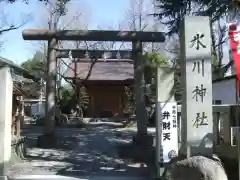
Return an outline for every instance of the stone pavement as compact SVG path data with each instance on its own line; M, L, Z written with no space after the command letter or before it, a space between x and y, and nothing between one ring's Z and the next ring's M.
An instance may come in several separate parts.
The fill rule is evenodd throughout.
M144 177L131 177L117 176L119 177L113 176L98 176L80 177L73 177L57 175L22 175L13 177L12 178L8 180L114 180L146 180L146 178Z
M24 129L23 133L28 137L28 142L29 146L28 150L28 158L22 162L15 165L9 168L8 175L11 177L21 175L52 175L56 174L71 177L85 177L89 179L97 179L107 177L126 179L126 177L136 179L150 179L150 170L147 166L146 162L135 160L130 157L124 157L125 151L132 150L130 144L133 133L122 131L120 135L117 131L117 127L112 124L105 124L94 124L90 125L85 128L57 128L56 133L61 139L61 147L58 149L41 149L36 147L36 139L42 132L42 128L32 125L28 128ZM145 154L144 150L139 153Z

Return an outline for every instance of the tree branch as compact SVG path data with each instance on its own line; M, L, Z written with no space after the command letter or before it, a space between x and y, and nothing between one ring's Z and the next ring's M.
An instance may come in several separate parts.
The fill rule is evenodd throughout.
M10 28L0 29L0 35L2 35L4 33L9 31L18 29L20 26L15 26L11 25L13 26L8 27Z
M1 21L3 21L2 24L2 26L0 28L0 35L2 35L7 32L18 29L22 27L27 23L29 22L29 19L25 19L23 22L18 25L12 25L14 24L10 25L6 25L8 24L8 20L6 19L5 19L7 15L6 14L2 14L3 17Z

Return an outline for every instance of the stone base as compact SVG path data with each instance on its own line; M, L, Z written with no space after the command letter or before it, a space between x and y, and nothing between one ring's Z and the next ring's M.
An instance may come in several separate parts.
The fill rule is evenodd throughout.
M58 137L57 139L56 135L52 134L49 135L45 134L40 136L39 136L37 140L37 146L40 148L49 149L54 148L58 148L59 142Z
M3 173L1 171L0 174L6 174L7 174L8 168L15 164L22 162L22 160L26 158L26 137L20 136L21 137L15 136L13 136L11 142L11 155L10 160L2 164L0 164L0 171L3 170ZM4 178L4 176L1 176L0 179L1 180L1 178Z
M8 163L13 164L14 164L18 162L19 162L26 157L26 137L20 136L22 137L14 137L13 135L11 145L11 155L10 162Z
M169 166L165 166L165 171L163 172L162 179L167 179L170 177L168 176L175 177L179 177L175 179L186 179L205 180L210 178L208 177L212 177L209 179L219 180L219 179L223 180L234 179L239 179L237 178L227 178L227 176L222 164L217 157L213 157L213 155L211 158L202 156L203 155L198 155L200 156L192 156L188 158L185 158L177 157L171 160L167 165L172 164ZM196 173L191 173L194 171Z
M136 134L138 135L134 136L132 140L133 144L135 144L141 146L152 146L153 144L153 137L151 135L145 134Z
M7 180L10 179L6 176L0 176L0 180Z

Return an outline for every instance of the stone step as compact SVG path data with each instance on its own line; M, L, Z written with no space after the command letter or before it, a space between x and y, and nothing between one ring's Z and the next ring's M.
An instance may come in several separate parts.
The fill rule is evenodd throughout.
M77 177L61 176L59 175L17 175L19 176L11 177L11 180L56 180L54 179L59 180L148 180L152 178L143 177L129 176L99 176L81 177Z

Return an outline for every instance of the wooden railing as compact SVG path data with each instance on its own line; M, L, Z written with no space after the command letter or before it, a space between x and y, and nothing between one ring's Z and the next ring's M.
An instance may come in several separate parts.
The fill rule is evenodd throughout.
M213 105L213 124L214 130L213 128L214 141L214 145L231 145L231 124L230 119L231 113L230 115L231 109L232 106L233 108L233 105Z
M237 158L236 138L236 134L240 134L240 127L236 126L238 118L240 121L240 119L236 112L239 112L240 112L240 108L239 107L239 111L237 110L238 106L234 105L225 104L223 105L213 105L213 134L214 140L213 138L214 149L215 153L220 154L218 155L223 156L231 158ZM179 137L179 142L181 142L181 105L178 105L178 111Z
M233 142L234 136L240 129L239 127L232 127L235 126L231 123L230 119L233 119L237 117L235 116L234 118L232 115L233 109L236 108L236 105L230 105L227 104L223 105L213 105L213 124L214 130L213 128L214 140L214 144L219 145L223 144L227 145L234 145ZM178 105L178 114L179 134L179 141L181 141L181 116L181 105Z

